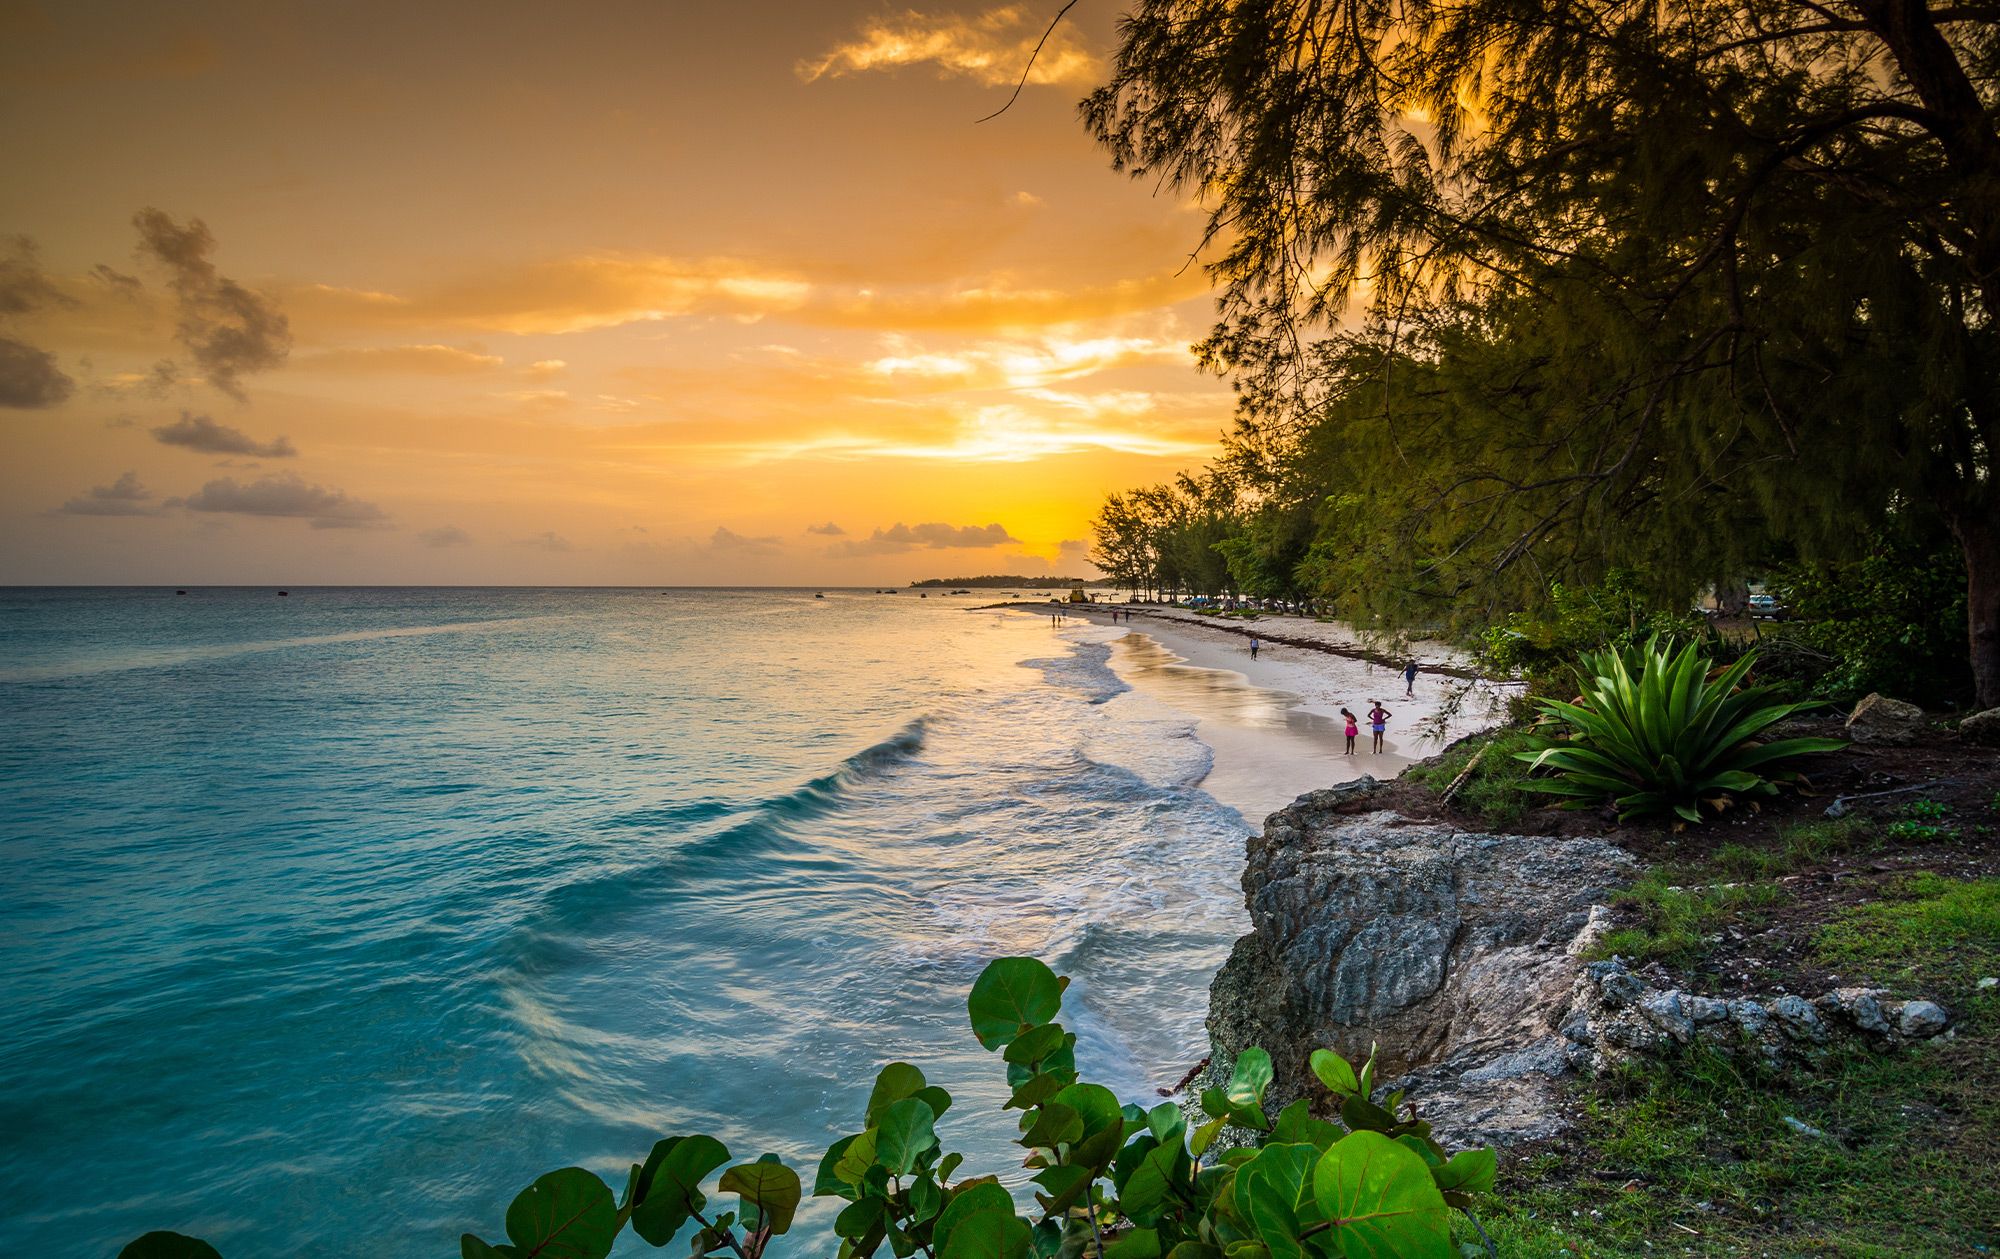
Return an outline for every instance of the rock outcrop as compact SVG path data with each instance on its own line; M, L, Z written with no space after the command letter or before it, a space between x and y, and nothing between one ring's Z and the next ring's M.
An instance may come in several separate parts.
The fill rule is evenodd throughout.
M1328 1046L1359 1062L1379 1043L1379 1078L1405 1073L1455 1138L1509 1141L1553 1128L1553 1079L1568 1067L1569 1042L1559 1033L1582 965L1575 957L1593 924L1593 909L1637 872L1631 856L1603 840L1478 834L1367 807L1379 784L1364 780L1307 795L1270 817L1262 835L1251 837L1244 886L1254 932L1240 940L1212 986L1209 1030L1223 1061L1253 1043L1271 1052L1276 1073L1270 1096L1280 1104L1306 1094L1310 1050Z
M1962 740L1978 744L2000 746L2000 708L1992 708L1968 716L1961 721L1957 730Z
M1952 1024L1948 1011L1928 1000L1894 1000L1886 990L1857 987L1839 988L1812 1000L1796 995L1719 999L1656 986L1615 958L1586 964L1579 976L1561 1031L1570 1044L1569 1058L1578 1068L1601 1069L1631 1055L1665 1052L1700 1041L1727 1052L1750 1051L1777 1065L1789 1059L1809 1059L1838 1037L1856 1037L1881 1051L1944 1034Z
M1906 745L1916 742L1923 732L1926 721L1923 710L1916 705L1872 692L1856 704L1845 723L1846 735L1859 744Z

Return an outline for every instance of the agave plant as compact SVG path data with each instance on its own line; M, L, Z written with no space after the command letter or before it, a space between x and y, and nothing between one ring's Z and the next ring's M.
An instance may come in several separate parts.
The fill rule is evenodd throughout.
M1568 808L1614 801L1622 818L1670 814L1698 824L1703 806L1718 812L1740 797L1776 795L1779 784L1764 775L1791 758L1846 746L1840 739L1805 737L1760 742L1758 736L1779 722L1815 704L1777 701L1773 687L1743 684L1754 663L1754 651L1720 671L1692 644L1673 650L1654 639L1629 657L1617 651L1586 653L1580 663L1583 692L1577 703L1538 700L1540 712L1568 727L1567 737L1537 736L1534 747L1516 756L1555 776L1529 782L1529 788L1568 797Z

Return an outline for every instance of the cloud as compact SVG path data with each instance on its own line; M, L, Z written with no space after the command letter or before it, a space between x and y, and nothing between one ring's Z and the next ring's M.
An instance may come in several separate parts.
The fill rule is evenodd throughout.
M1034 52L1048 26L1045 15L1022 6L1008 5L971 17L950 13L925 14L913 12L870 20L851 41L836 46L819 59L800 61L795 68L799 78L809 82L825 77L931 63L941 75L969 77L988 86L1013 86L1026 70L1029 84L1092 83L1102 74L1098 59L1074 41L1072 28L1060 25L1048 35L1038 57Z
M415 536L423 545L434 548L447 548L468 545L472 542L471 536L463 530L455 526L444 526L425 530Z
M596 253L547 260L484 272L451 285L409 296L320 285L298 291L292 302L314 313L315 322L406 328L463 327L521 335L568 333L692 315L716 315L752 318L799 307L810 294L810 285L798 276L732 258L685 258L660 254Z
M954 526L940 522L923 523L913 526L899 522L888 529L876 528L867 539L841 541L829 549L828 554L835 556L862 556L900 553L921 549L982 548L1019 542L1000 524Z
M4 253L0 253L0 316L13 316L52 306L69 306L75 303L58 289L39 265L35 245L29 237L19 235L4 240Z
M63 514L125 517L158 515L163 507L154 502L152 494L141 485L135 472L124 472L112 485L92 487L87 493L68 500L57 511Z
M74 390L74 380L57 368L55 355L18 341L0 337L0 406L31 409L52 407L66 400Z
M705 258L646 253L572 255L492 268L449 284L405 294L316 285L288 290L286 305L314 327L435 336L445 329L516 335L554 335L678 319L719 318L749 322L778 318L826 327L923 332L1025 331L1157 310L1207 293L1206 277L1197 270L1074 287L1021 287L1006 278L888 286L855 283L850 275L812 276L809 268L723 257ZM560 370L552 358L529 369L540 376Z
M75 382L57 367L55 355L24 342L0 336L0 406L27 409L47 408L60 404L72 394ZM0 319L24 315L44 308L75 306L74 301L61 292L41 269L33 242L23 235L4 240L4 250L0 252Z
M738 534L726 527L718 526L708 543L709 549L719 552L738 554L771 554L781 547L780 540L773 536L746 536Z
M93 268L90 274L92 278L118 295L129 298L136 298L143 288L143 283L138 277L122 273L105 264L100 263Z
M810 534L833 537L846 536L846 530L835 522L829 521L825 524L808 526L805 531Z
M151 430L156 440L164 444L179 446L204 453L254 456L268 458L294 457L298 452L288 438L281 436L269 442L259 442L237 429L216 423L211 417L182 411L180 420L172 424L155 427Z
M139 233L141 252L169 268L178 311L177 335L211 384L238 401L245 399L239 380L241 374L277 367L285 361L290 347L289 321L269 299L218 274L208 257L215 247L215 239L201 219L190 219L183 227L159 209L148 207L136 213L132 221Z
M196 511L267 517L307 519L315 529L376 527L387 523L386 514L376 505L351 498L343 491L306 482L294 474L289 473L240 484L232 478L213 479L184 501L184 507Z
M299 366L334 370L339 372L428 375L458 375L485 372L505 366L503 357L441 344L413 344L392 346L336 348L316 353L298 361Z
M516 540L515 545L540 549L556 553L564 553L573 550L572 542L552 531L546 531L532 537Z

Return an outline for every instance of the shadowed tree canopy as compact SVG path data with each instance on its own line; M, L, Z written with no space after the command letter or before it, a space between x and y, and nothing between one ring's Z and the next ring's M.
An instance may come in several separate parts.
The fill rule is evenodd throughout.
M1969 646L1980 703L2000 705L2000 380L1992 312L2000 308L2000 137L1995 128L2000 6L1899 0L1695 0L1671 5L1545 0L1139 0L1125 23L1111 80L1084 102L1085 121L1123 170L1200 197L1212 216L1200 250L1221 286L1218 322L1201 353L1240 389L1240 421L1226 461L1248 488L1281 506L1303 475L1321 522L1306 570L1412 618L1520 601L1554 582L1633 566L1671 600L1783 556L1841 559L1883 527L1955 540L1967 564Z

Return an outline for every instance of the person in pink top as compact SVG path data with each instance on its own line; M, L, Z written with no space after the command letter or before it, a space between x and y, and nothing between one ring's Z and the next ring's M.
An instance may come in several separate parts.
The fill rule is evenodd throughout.
M1358 719L1350 709L1342 708L1341 712L1345 720L1345 737L1346 743L1344 755L1351 756L1356 754L1355 742L1359 732Z
M1377 701L1371 701L1371 710L1368 715L1373 737L1372 752L1380 754L1383 750L1383 741L1387 720L1393 715Z

